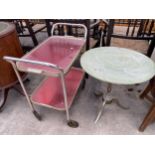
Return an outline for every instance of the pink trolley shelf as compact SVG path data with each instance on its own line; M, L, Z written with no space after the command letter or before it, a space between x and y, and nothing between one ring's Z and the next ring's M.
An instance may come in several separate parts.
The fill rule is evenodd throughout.
M72 104L75 97L82 81L84 77L84 71L79 68L73 67L72 68L73 64L80 54L85 44L87 35L87 30L85 26L81 24L59 23L53 25L52 32L52 37L50 37L27 54L21 58L17 58L5 56L4 59L11 63L17 76L31 109L33 113L37 119L41 120L41 116L34 108L34 104L40 105L62 111L66 111L67 124L72 127L78 127L78 122L70 119L69 113L69 109ZM22 80L20 76L19 71L20 71L44 75L45 77L38 87L34 91L30 97L25 88ZM78 38L70 36L53 36L54 28L59 25L64 26L64 27L68 26L73 26L82 27L84 30L84 38Z
M38 104L49 107L51 107L57 110L65 110L65 105L63 95L62 86L59 78L50 77L45 79L42 82L34 92L32 93L31 100L33 103ZM67 89L68 108L70 108L70 107L73 102L75 96L77 92L84 75L84 73L81 69L73 68L73 66L65 77L66 91Z

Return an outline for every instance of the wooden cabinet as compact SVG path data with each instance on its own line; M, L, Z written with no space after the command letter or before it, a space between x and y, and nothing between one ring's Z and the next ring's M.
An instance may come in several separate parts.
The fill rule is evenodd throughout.
M16 32L15 26L13 24L4 22L0 22L0 90L3 89L10 87L16 83L17 82L17 78L12 67L10 63L9 63L4 60L3 61L3 56L10 56L21 57L23 54L22 49L20 45L19 39Z

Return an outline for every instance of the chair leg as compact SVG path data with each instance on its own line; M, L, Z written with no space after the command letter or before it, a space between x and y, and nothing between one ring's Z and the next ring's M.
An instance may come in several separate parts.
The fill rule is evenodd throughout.
M149 124L155 119L155 105L152 105L152 106L147 114L144 119L142 123L139 128L139 131L143 132L148 125Z
M143 99L144 99L145 96L149 93L152 88L152 86L153 85L149 84L148 85L142 93L140 94L140 98Z
M38 45L38 41L37 40L34 32L28 20L25 20L25 24L26 23L28 29L33 41L34 45L37 46Z
M155 34L154 37L151 41L151 42L147 51L147 56L150 57L152 56L153 51L155 47Z
M10 89L8 88L3 91L2 92L2 97L1 101L2 103L0 105L0 112L2 112L5 105L8 94L8 93Z
M90 35L90 21L91 20L87 19L85 24L87 28L88 31L87 32L86 45L86 50L89 50L90 48L90 39L89 41Z
M150 82L145 89L141 94L140 97L141 99L145 99L143 98L150 92L153 87L154 78L153 77L150 81Z
M47 29L47 33L50 38L51 35L51 28L50 21L47 19L45 19L45 21Z

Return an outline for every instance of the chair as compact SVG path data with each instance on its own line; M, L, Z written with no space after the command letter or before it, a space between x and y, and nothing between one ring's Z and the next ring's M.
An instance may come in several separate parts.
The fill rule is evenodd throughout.
M14 21L18 23L17 25L22 29L22 32L17 34L20 36L18 37L31 37L31 38L35 47L36 46L38 45L38 41L36 37L36 35L38 32L42 32L46 27L46 24L43 22L45 21L37 20L24 19L22 20Z
M152 103L152 104L149 110L141 124L139 128L139 131L144 131L147 126L155 120L155 77L153 78L152 78L147 86L143 92L140 96L141 99L144 99L145 98ZM148 94L151 93L150 95Z
M106 46L115 45L113 46L118 46L117 43L118 45L117 41L121 39L121 41L119 41L119 46L124 47L124 46L128 48L134 48L134 50L138 50L140 51L144 48L145 48L144 53L145 54L149 57L151 57L153 50L153 48L150 48L151 44L149 44L149 41L152 41L155 34L155 20L147 19L120 19L114 20L116 19L109 19L111 20L107 20L107 25L106 34L104 35L105 43L106 41ZM141 46L143 46L142 49L137 49ZM137 47L138 43L140 43L141 45ZM114 40L111 39L114 38L118 38ZM113 40L114 42L114 43L112 42ZM143 42L145 44L142 44ZM132 41L133 40L135 41Z

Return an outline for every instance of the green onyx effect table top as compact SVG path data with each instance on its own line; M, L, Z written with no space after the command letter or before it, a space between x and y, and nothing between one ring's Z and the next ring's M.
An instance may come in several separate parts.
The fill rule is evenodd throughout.
M133 50L123 48L115 47L98 47L100 48L95 48L88 51L83 54L80 61L81 61L81 65L84 70L90 75L95 78L102 81L111 83L116 84L135 84L144 82L152 78L155 74L155 64L151 59L140 53Z

